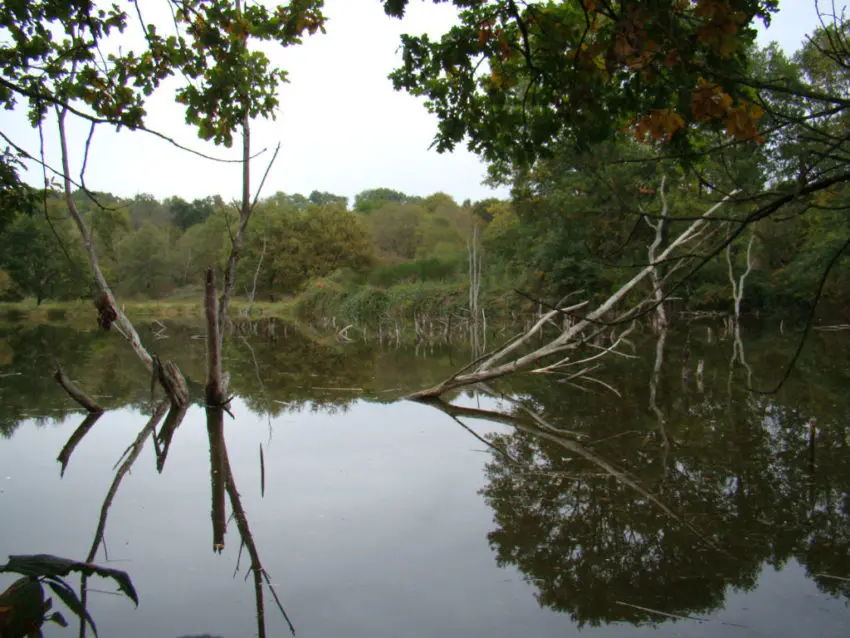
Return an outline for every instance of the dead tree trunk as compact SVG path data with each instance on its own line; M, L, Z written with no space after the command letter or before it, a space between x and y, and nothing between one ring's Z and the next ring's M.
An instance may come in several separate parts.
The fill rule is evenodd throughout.
M205 392L207 406L221 406L224 401L224 393L222 387L221 347L220 325L215 273L213 268L208 268L206 272L205 295L205 313L207 325L206 351L207 357L207 376Z
M726 258L728 267L730 284L732 289L734 318L736 323L739 321L741 305L744 295L744 288L746 279L752 270L752 251L755 235L752 225L750 231L750 236L747 247L746 256L746 267L744 272L737 278L735 277L733 261L731 251L732 246L731 243L726 247Z
M648 258L651 269L650 278L653 288L653 293L656 306L655 310L656 316L656 332L665 331L668 325L668 320L664 302L665 298L662 281L659 271L660 266L656 264L656 254L662 246L667 230L668 207L665 190L666 177L663 177L659 191L662 204L662 210L658 220L654 222L644 215L644 220L656 233L653 241L648 248Z
M538 366L537 371L553 372L588 361L571 362L569 355L553 364L543 365L548 358L583 347L588 341L584 333L590 331L600 332L600 327L610 327L605 318L625 297L656 270L657 264L672 258L676 250L697 240L704 241L711 216L738 191L735 191L714 206L692 223L657 256L657 260L644 268L600 305L582 317L575 313L589 304L585 301L568 307L563 307L563 300L542 315L530 329L513 339L486 358L479 359L438 385L412 394L408 398L418 400L439 396L447 391L473 384L494 379ZM517 354L520 348L527 347L532 339L542 333L544 326L554 323L555 318L564 314L576 316L577 320L564 327L560 334L537 348L524 354ZM614 320L618 323L624 323L650 301L646 301L623 312ZM676 271L675 267L668 270L667 277Z
M483 323L482 319L483 311L479 306L482 269L482 257L479 245L478 228L477 222L473 227L473 232L467 243L468 253L469 288L469 299L470 333L473 356L479 356L483 350Z
M95 414L103 413L103 408L99 406L96 402L76 386L67 376L59 363L57 361L54 376L56 381L60 384L73 399L90 413Z
M746 254L746 266L744 272L736 279L730 243L725 250L733 301L733 323L732 327L733 337L733 351L729 366L729 377L728 384L730 393L735 364L738 360L747 371L747 384L751 387L752 375L752 369L746 360L744 347L741 333L740 316L741 305L744 296L745 282L753 267L752 255L755 233L751 226L750 238L748 242Z
M60 144L65 202L71 216L80 233L90 266L99 290L99 296L96 302L99 314L99 322L106 330L115 325L119 333L126 339L149 372L154 373L154 359L144 346L134 326L119 307L111 289L100 267L91 232L87 226L73 199L65 124L68 108L56 108ZM163 385L173 403L180 405L188 403L188 394L181 391L180 383L176 383ZM184 384L182 390L186 390Z

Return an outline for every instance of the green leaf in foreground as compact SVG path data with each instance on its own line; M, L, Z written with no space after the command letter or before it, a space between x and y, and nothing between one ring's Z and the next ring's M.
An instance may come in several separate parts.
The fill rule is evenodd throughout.
M91 627L96 637L97 635L97 630L93 620L76 594L69 586L59 579L51 579L46 581L46 583L68 608L78 616L86 621Z
M137 593L128 574L124 571L103 567L95 564L76 561L47 554L27 555L10 556L8 563L0 568L0 572L13 572L37 578L57 578L76 572L88 576L96 575L114 580L121 591L137 605L139 602Z

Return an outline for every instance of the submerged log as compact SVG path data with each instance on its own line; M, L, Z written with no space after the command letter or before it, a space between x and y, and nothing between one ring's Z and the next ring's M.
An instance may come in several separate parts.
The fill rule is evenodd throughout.
M80 389L68 378L60 364L57 362L54 377L56 380L76 402L86 409L90 413L102 413L104 410L91 398Z

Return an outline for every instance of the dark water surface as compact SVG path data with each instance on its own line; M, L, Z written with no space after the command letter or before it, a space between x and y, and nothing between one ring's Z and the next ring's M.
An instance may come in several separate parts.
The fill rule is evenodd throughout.
M397 349L315 338L281 325L229 340L225 348L235 419L224 417L227 455L258 554L298 632L302 637L725 636L850 636L850 334L815 333L788 384L775 396L747 392L775 384L796 343L793 338L754 329L744 332L748 368L731 360L734 344L701 326L666 336L660 360L655 335L634 337L636 360L610 356L592 375L620 392L621 398L593 380L578 388L547 376L525 375L494 385L497 396L468 392L451 398L458 410L398 401L405 393L440 381L469 360L469 353L447 348ZM50 326L5 325L0 331L0 555L45 552L84 560L92 545L119 459L149 420L150 383L131 351L114 335ZM210 443L204 409L194 404L174 434L160 474L151 437L113 495L96 561L130 572L142 601L137 610L103 581L91 580L88 606L101 635L145 638L208 634L228 638L257 635L256 602L247 551L234 578L241 539L235 520L229 522L221 555L212 551ZM171 323L158 341L148 329L143 337L162 358L174 360L191 380L203 382L204 344L198 327ZM71 453L63 477L56 459L85 418L51 378L54 360L110 410L85 433ZM265 590L265 619L269 637L288 635L286 623ZM75 636L78 629L49 626L45 636ZM265 495L261 495L259 447L263 446ZM704 359L704 379L695 373ZM2 577L0 591L14 579Z

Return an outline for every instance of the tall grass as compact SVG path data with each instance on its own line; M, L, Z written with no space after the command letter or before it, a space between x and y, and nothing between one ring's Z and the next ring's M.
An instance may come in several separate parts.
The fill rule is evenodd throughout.
M432 320L469 319L468 298L468 287L466 283L444 282L401 283L384 288L368 284L353 288L344 287L333 280L325 278L311 281L297 298L295 307L297 318L312 321L334 317L343 322L374 327L385 322L412 323L425 317ZM503 290L492 290L484 294L480 302L489 322L505 322L524 310L514 297Z

